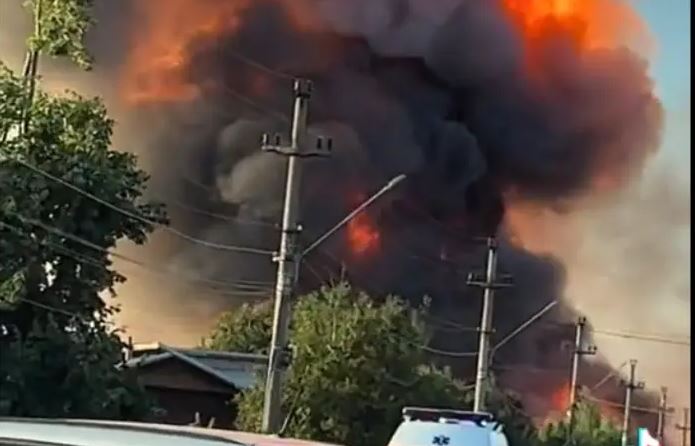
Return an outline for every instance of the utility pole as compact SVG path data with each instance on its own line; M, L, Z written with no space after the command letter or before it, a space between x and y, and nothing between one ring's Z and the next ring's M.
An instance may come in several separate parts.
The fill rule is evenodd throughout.
M309 152L305 146L308 107L312 86L311 82L306 80L296 80L294 86L295 99L290 146L283 146L280 135L276 135L272 145L268 135L263 136L263 150L280 154L288 157L286 186L284 204L280 250L274 259L278 264L275 294L273 327L264 398L262 428L265 433L278 433L282 419L281 415L282 393L282 378L291 360L291 351L288 345L288 338L291 304L298 277L301 253L298 244L299 234L301 230L299 223L301 172L301 158L312 156L326 156L331 149L332 142L329 138L324 147L323 139L319 138L315 151Z
M473 412L485 411L485 400L487 396L491 353L490 342L493 331L494 289L511 286L511 276L505 275L499 278L508 280L497 282L497 241L490 236L486 240L488 250L486 270L484 278L477 277L473 274L469 274L467 284L471 286L475 286L483 289L483 302L477 359L475 390Z
M683 408L683 417L682 424L678 424L675 428L682 432L682 443L681 441L682 446L688 446L688 439L691 428L689 420L690 416L688 408Z
M660 444L664 444L665 440L665 419L667 413L671 413L674 409L667 407L667 387L661 387L660 392L660 399L658 411L657 427L656 431L657 435L657 439L659 440Z
M568 438L571 439L574 425L574 420L577 402L578 384L579 369L581 357L587 355L595 355L597 350L594 345L590 345L585 349L583 349L584 331L587 321L585 317L580 317L576 323L575 334L575 341L573 351L571 369L568 418Z
M621 446L627 446L631 411L632 395L634 390L639 390L644 389L644 382L636 382L636 372L637 360L630 360L630 370L629 381L623 380L623 385L626 389L624 407L624 416L621 434Z

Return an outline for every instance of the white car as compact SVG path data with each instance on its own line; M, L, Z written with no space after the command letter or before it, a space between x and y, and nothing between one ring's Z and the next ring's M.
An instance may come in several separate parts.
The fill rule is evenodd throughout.
M0 446L236 446L340 446L321 443L281 438L259 434L194 427L136 423L76 420L56 420L0 418Z
M491 414L441 409L406 407L403 411L403 421L397 429L390 441L388 446L508 446L508 441L502 430L501 424L495 420Z

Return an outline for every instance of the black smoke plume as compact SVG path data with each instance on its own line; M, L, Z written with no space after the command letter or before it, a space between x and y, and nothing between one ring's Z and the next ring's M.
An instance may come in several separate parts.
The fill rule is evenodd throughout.
M319 134L335 139L332 158L306 162L302 203L306 241L317 237L353 207L357 196L366 196L397 174L407 173L407 182L369 211L381 235L379 250L363 257L352 253L345 237L337 236L305 261L301 286L307 291L324 281L344 277L373 294L396 293L419 305L424 296L431 296L432 347L455 352L476 350L476 334L455 327L476 327L480 312L480 292L465 286L466 274L484 267L485 249L472 242L475 237L497 235L502 239L500 269L515 276L515 287L498 295L495 316L496 338L500 338L552 300L563 298L564 269L555 260L531 254L507 242L502 228L507 192L548 207L561 207L595 192L596 178L606 175L623 183L638 174L659 143L662 111L643 60L627 48L584 50L559 37L535 49L534 61L547 76L539 87L527 70L528 53L518 29L497 1L353 0L278 1L255 0L242 12L236 26L210 36L202 35L188 43L182 80L199 88L200 96L187 102L155 103L126 111L120 122L134 134L148 136L143 151L151 166L156 193L173 203L193 203L211 213L235 216L236 222L222 221L172 208L175 225L209 241L274 249L278 236L272 224L279 222L284 183L284 159L259 151L262 132L288 132L292 82L281 73L313 79L315 92L310 105L310 139ZM530 404L546 400L568 380L571 327L538 323L501 350L495 359L503 380L522 393ZM274 268L269 260L170 242L163 259L173 269L192 271L204 279L272 281ZM102 69L111 79L128 60L128 47L145 44L137 40L147 33L136 27L129 0L115 10L102 4L99 21L110 23L109 55L102 54ZM472 377L473 360L434 356L433 360L450 364L463 379ZM603 361L587 363L586 383L596 383L611 370ZM572 324L578 315L563 302L547 318ZM218 296L210 301L215 308L227 308L240 300ZM525 366L546 370L530 377L520 372ZM294 16L305 7L307 23L300 26Z

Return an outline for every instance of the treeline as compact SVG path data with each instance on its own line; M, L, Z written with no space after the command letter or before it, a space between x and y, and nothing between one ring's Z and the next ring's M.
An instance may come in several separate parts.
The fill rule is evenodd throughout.
M287 374L283 396L283 413L287 414L285 433L289 436L356 446L384 446L401 420L401 409L405 406L424 406L466 409L472 407L473 387L457 380L446 370L440 370L431 366L421 347L427 343L424 327L414 325L411 308L396 297L388 297L380 303L344 283L333 287L327 287L299 298L294 306L291 328L291 342L294 360ZM271 336L272 306L268 301L254 305L246 305L222 316L204 346L211 349L267 354ZM503 423L512 446L562 446L568 440L568 426L564 421L549 424L539 429L534 426L518 398L498 387L487 396L489 408ZM572 433L573 444L580 446L617 446L620 442L620 432L616 426L603 417L595 406L581 403L577 410ZM240 395L237 400L239 411L237 425L241 430L259 431L261 422L264 382L261 376L256 387Z

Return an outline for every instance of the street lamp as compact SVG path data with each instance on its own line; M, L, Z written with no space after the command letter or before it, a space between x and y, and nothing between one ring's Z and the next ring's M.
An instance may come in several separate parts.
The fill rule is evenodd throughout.
M269 364L266 380L266 388L264 397L263 418L263 430L267 432L275 432L279 425L281 399L281 389L282 383L280 377L281 373L289 364L291 360L291 352L286 345L289 333L290 309L289 299L278 299L274 310L273 333L271 339ZM293 270L291 277L278 272L278 287L282 290L290 290L296 280L301 259L323 242L338 231L365 209L404 180L406 176L401 174L395 177L369 198L352 211L344 218L312 243L304 250L287 262ZM284 217L287 221L287 212ZM296 252L293 246L291 251Z

